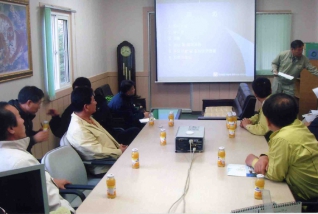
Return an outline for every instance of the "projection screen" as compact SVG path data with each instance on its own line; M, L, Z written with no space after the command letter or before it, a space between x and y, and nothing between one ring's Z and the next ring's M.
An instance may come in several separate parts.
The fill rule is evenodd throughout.
M155 0L156 28L156 46L157 66L156 81L160 83L187 82L250 82L254 80L255 70L255 0Z

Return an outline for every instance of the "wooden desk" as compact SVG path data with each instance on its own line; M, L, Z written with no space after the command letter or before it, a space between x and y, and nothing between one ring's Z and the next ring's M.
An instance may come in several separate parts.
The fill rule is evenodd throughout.
M225 121L176 120L174 127L169 128L166 120L156 120L153 127L146 125L126 151L108 172L115 174L116 179L117 195L116 199L108 199L106 195L107 190L105 176L77 210L77 214L86 213L167 213L171 205L182 195L189 167L190 153L175 153L175 135L179 126L205 126L205 152L195 154L191 172L190 188L186 197L186 213L227 213L235 209L261 204L262 201L254 199L254 184L255 178L227 176L227 167L221 168L217 167L217 152L219 146L225 146L226 152L226 164L244 164L246 156L250 153L259 154L267 152L268 147L264 137L252 135L242 128L238 127L235 139L229 139L227 130L225 126ZM265 189L270 190L273 201L277 203L295 201L286 183L276 182L266 180ZM140 169L131 169L131 148L138 148L140 155ZM165 127L167 131L167 146L159 146L159 124ZM175 212L182 212L183 205L182 201Z

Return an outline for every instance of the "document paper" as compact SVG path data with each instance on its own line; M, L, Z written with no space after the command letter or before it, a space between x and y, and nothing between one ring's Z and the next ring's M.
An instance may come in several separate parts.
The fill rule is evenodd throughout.
M295 78L293 76L280 72L278 72L278 75L290 80L293 80Z
M228 164L227 169L227 175L232 176L252 177L256 177L256 173L255 173L253 168L246 165L236 164Z

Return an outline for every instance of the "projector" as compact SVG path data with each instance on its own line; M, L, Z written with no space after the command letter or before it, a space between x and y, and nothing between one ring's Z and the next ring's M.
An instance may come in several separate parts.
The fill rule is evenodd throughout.
M176 145L175 152L178 153L182 153L193 152L193 149L195 146L196 150L195 152L203 152L204 132L204 127L202 126L180 126L178 129L176 136L176 140L175 145ZM190 142L191 144L191 151L190 148Z

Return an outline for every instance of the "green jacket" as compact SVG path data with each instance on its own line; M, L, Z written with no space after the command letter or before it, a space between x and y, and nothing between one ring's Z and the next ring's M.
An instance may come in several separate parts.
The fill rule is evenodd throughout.
M299 199L309 200L308 199L318 198L318 144L316 138L300 120L296 119L291 125L286 126L275 132L270 136L268 157L269 161L268 169L266 176L268 179L278 181L286 181L295 197Z
M264 136L269 130L267 123L266 117L264 115L261 107L258 114L256 114L250 118L248 119L253 123L251 124L246 126L246 129L251 133L255 135L257 135ZM269 96L266 98L267 99ZM262 104L263 106L263 103Z

